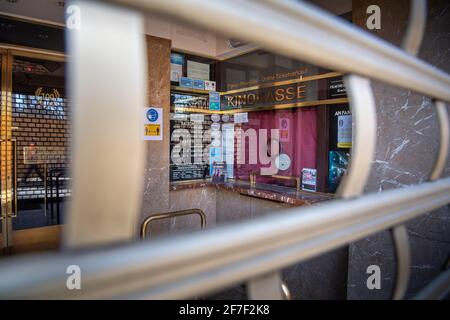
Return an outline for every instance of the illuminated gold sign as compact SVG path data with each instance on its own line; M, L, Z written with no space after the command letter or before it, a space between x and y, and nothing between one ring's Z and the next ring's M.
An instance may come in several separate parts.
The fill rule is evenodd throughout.
M306 98L306 84L302 83L295 84L280 88L270 87L254 91L244 92L234 95L224 95L226 106L228 108L232 108L251 107L255 105L261 105L274 104L283 102L298 101Z
M43 87L40 87L36 89L35 94L37 101L38 105L44 106L44 100L46 103L45 105L50 105L55 104L56 100L56 99L60 98L60 94L58 90L54 88L51 93L49 93L43 92Z

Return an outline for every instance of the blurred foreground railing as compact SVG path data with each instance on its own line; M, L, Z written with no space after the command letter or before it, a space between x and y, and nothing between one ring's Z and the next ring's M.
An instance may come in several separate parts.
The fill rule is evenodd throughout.
M418 14L417 4L411 16L422 21L408 33L405 46L409 53L307 4L295 1L251 0L206 1L196 0L116 0L111 2L130 6L133 10L90 1L75 2L80 6L83 18L82 27L69 37L74 77L71 87L74 95L75 131L74 187L68 245L71 249L79 238L82 245L91 245L93 251L66 251L58 255L45 255L12 259L0 264L0 296L6 298L188 298L246 282L249 298L282 298L279 270L383 230L393 228L400 270L409 270L409 247L406 229L402 225L407 221L450 202L450 178L438 180L448 157L448 123L444 103L450 101L450 76L411 55L417 50L423 32L423 15ZM143 157L142 148L125 129L140 125L139 117L146 91L129 85L144 80L145 58L142 52L144 39L134 37L142 22L142 16L135 8L169 16L213 31L242 39L281 54L347 73L345 77L355 126L351 163L338 194L341 199L308 208L290 209L248 222L203 231L184 236L108 249L96 249L93 245L129 238L132 231L129 227L136 221L138 188L131 188L142 180L143 163L135 160ZM432 97L438 106L441 132L440 150L430 180L437 180L410 187L361 196L371 168L376 140L376 122L375 105L369 79L375 79ZM82 270L82 290L66 289L66 267L77 264ZM91 231L83 228L79 218L86 210L90 211L89 220L98 215L104 217L104 230ZM437 289L448 288L448 280L444 273L441 280L420 297L438 297ZM400 273L394 298L402 299L408 283L408 275ZM133 147L119 153L104 141L114 141L114 136ZM121 56L115 32L120 32L127 45L128 59ZM109 104L90 100L99 89L112 100ZM134 90L133 101L122 101L126 86ZM111 175L113 168L123 168L120 176ZM96 127L89 127L82 121L89 117ZM98 190L112 196L95 198ZM121 127L123 134L104 130ZM122 165L136 161L129 171ZM122 79L120 75L126 73L131 79ZM118 30L118 20L126 22ZM83 171L89 162L91 172ZM100 80L103 71L109 76ZM129 213L130 219L122 220Z
M0 267L0 298L146 298L157 299L193 297L244 282L316 256L369 235L402 223L450 202L450 177L439 181L426 183L416 186L393 190L349 200L338 200L303 209L298 208L286 210L283 214L274 214L254 220L233 225L214 228L182 236L177 236L115 248L82 252L24 257L2 263ZM70 265L79 265L82 274L81 290L67 290L65 269Z

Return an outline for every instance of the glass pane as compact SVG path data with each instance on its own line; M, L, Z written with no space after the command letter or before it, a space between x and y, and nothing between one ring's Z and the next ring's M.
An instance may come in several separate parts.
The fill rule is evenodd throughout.
M50 226L64 222L64 203L70 195L68 168L70 161L69 153L70 129L70 112L65 87L65 63L24 57L15 57L13 64L12 103L12 136L16 141L16 183L18 216L13 221L13 230Z
M0 218L0 250L3 248L3 235L4 237L3 231L4 233L3 227L4 225L2 220ZM2 61L3 57L0 53L0 84L1 84L3 80L2 75L3 77ZM3 106L3 88L1 88L0 91L0 106ZM0 147L0 170L4 170L2 168L3 163L2 154L2 150ZM3 216L4 214L2 205L0 205L0 216ZM1 181L0 183L0 195L2 195L3 190ZM1 118L1 114L2 110L0 108L0 120ZM1 130L1 123L0 125L0 132ZM2 252L0 251L0 255Z
M286 187L289 193L294 188L306 191L335 192L347 167L352 146L351 115L342 73L330 70L264 50L259 49L225 60L217 61L185 53L173 52L171 56L170 181L174 184L180 181L205 179L220 182L230 181L248 183L257 182L259 188L264 185Z

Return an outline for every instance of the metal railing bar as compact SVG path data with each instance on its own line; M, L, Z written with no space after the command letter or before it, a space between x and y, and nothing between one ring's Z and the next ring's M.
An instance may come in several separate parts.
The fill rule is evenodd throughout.
M68 89L73 106L71 145L71 170L73 178L71 186L73 197L68 206L67 222L63 234L63 246L67 248L105 244L118 241L129 241L134 239L142 194L145 147L141 134L141 115L147 102L147 61L145 40L142 36L144 28L144 17L134 11L95 1L78 1L77 5L82 15L80 27L66 28L67 47L71 58L68 64ZM93 221L102 224L100 228Z
M302 2L295 2L296 13L304 12L303 19L291 16L261 2L229 0L225 1L177 0L168 1L160 0L151 1L139 0L114 0L111 2L131 6L148 11L155 11L219 33L236 37L273 51L338 71L358 74L422 93L444 101L450 101L450 76L415 57L361 29Z
M221 227L179 237L157 240L151 243L139 243L118 248L99 250L94 252L47 256L12 259L0 264L0 297L16 298L23 297L68 298L119 297L138 296L148 298L176 298L189 297L232 285L258 275L267 273L313 257L377 232L403 223L428 211L442 206L450 202L450 177L438 181L424 183L417 186L386 191L350 200L339 200L303 209L288 209L283 212L234 225ZM65 285L66 277L65 270L69 264L78 264L83 272L83 290L67 290Z
M393 293L393 300L399 300L403 298L408 288L410 273L411 255L408 236L408 231L406 225L400 225L391 229L392 238L395 246L397 265L397 270L395 287ZM426 23L427 11L427 0L410 0L410 6L408 24L402 44L402 46L405 50L413 55L417 55L419 49L424 35Z
M437 277L413 298L415 300L437 300L444 299L450 292L450 268Z
M387 42L376 36L370 33L366 32L365 36L361 38L360 29L338 17L320 9L311 4L304 2L299 5L299 1L293 0L249 0L254 1L264 2L273 8L283 12L283 13L308 22L312 24L317 28L332 29L336 27L336 22L341 26L334 30L334 34L338 35L351 41L356 42L373 50L375 50L381 53L385 53L385 46ZM391 56L402 63L404 56L403 50L399 50L396 46L391 45L389 49L397 49L390 51ZM416 27L415 25L415 30L420 30ZM419 13L414 12L415 15Z
M441 101L435 101L434 103L436 107L437 116L439 124L440 137L438 154L435 161L432 171L429 178L430 181L436 180L440 178L445 168L447 162L447 158L450 150L450 127L449 120L450 122L448 111L445 103Z
M261 255L248 259L237 261L232 264L224 265L212 271L208 270L199 271L198 273L189 275L183 279L178 279L168 285L159 286L143 292L132 297L139 299L176 299L189 298L195 295L212 292L242 283L246 279L281 269L294 263L299 263L324 253L341 247L349 243L363 238L369 235L365 226L360 225L333 232L327 232L316 238L306 242L298 243L275 250L271 250L266 254ZM387 229L377 223L386 223L386 221L370 221L370 218L366 223L372 228L372 232L375 233ZM314 252L320 247L321 254ZM378 228L374 227L378 224Z
M349 98L353 124L352 127L352 152L347 171L342 180L336 193L339 198L348 198L360 195L364 190L365 185L369 177L375 150L377 134L376 113L376 108L371 86L370 80L354 75L349 75L344 78Z
M410 0L410 9L408 22L408 26L402 43L402 47L408 52L416 56L421 46L425 30L427 17L427 0Z
M397 260L397 267L396 284L393 295L393 300L401 300L404 296L408 287L410 275L410 271L411 255L408 236L408 232L405 224L394 227L392 230L393 241L394 241Z

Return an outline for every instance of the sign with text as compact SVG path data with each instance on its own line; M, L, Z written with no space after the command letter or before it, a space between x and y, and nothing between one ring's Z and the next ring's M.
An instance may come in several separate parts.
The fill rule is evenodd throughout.
M289 142L290 140L289 134L290 126L290 119L288 118L279 118L279 129L280 141L283 142Z
M302 171L302 190L315 192L316 191L317 177L317 169L305 168Z
M212 110L220 110L220 96L219 92L211 91L209 93L209 109Z
M302 82L285 85L274 84L270 86L254 88L250 88L244 91L240 90L235 90L238 92L228 92L223 95L222 104L222 109L225 110L257 107L271 106L276 105L302 102L307 101L312 101L316 100L317 90L317 81L313 81L308 83L302 83Z
M234 123L237 124L244 123L248 123L248 113L246 112L244 113L235 113L234 116Z
M337 144L338 148L351 148L352 146L352 115L341 115L339 116L338 117L338 125L337 140Z
M184 56L180 54L172 53L171 54L171 66L170 70L171 70L170 76L170 80L174 82L179 82L180 78L183 74Z
M144 140L163 140L163 112L162 108L149 107L144 109L143 137Z
M188 60L187 63L187 76L190 78L204 80L211 80L209 79L210 73L210 66L209 64Z

